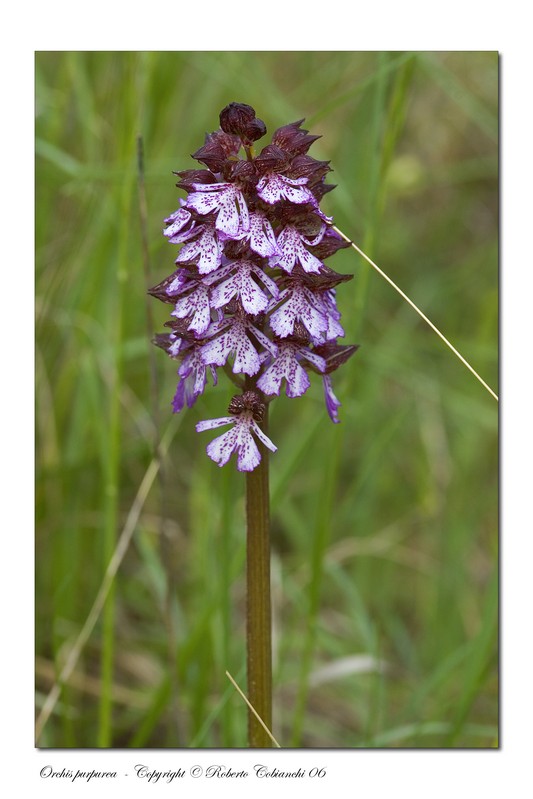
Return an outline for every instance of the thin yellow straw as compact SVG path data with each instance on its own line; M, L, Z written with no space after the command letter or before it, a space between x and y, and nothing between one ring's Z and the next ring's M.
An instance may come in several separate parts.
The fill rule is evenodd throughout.
M230 673L226 670L226 675L240 695L253 713L256 717L271 739L277 748L281 748L280 744L277 741L273 735L255 709L251 704Z
M490 394L498 401L500 400L497 395L449 341L418 307L376 264L350 239L339 229L335 226L331 227L346 241L387 281L433 330L456 356L469 370Z

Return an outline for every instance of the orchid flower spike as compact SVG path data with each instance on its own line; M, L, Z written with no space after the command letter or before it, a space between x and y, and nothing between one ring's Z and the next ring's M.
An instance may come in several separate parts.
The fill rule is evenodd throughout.
M193 405L206 389L208 373L216 386L219 368L230 369L237 383L242 375L243 393L233 397L226 416L197 423L196 430L200 432L231 424L231 428L207 444L207 455L221 467L236 453L238 471L251 472L262 460L256 439L273 452L277 449L261 427L266 403L283 391L288 398L301 397L310 386L310 373L319 373L323 382L326 409L332 421L338 424L340 402L333 392L331 374L357 350L356 345L339 345L336 340L344 336L336 301L336 287L354 276L337 273L323 262L348 243L333 229L333 220L320 209L321 199L335 186L325 183L330 164L307 155L317 137L301 127L303 119L276 129L271 142L255 155L254 144L266 134L266 127L250 105L233 102L221 110L219 130L206 135L204 145L192 155L204 168L179 171L177 187L185 192L178 209L165 219L164 235L171 244L181 247L175 259L176 271L149 292L158 299L173 306L167 326L172 332L157 335L153 341L178 363L178 385L172 405L175 413Z

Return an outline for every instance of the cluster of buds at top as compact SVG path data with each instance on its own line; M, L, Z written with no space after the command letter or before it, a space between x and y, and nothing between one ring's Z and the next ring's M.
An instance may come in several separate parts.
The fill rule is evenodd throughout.
M330 162L316 160L306 153L317 138L301 127L302 120L283 126L274 132L271 142L255 156L252 145L267 132L264 124L249 105L232 103L220 113L220 129L206 136L205 143L192 157L207 168L179 171L177 187L187 192L178 209L167 218L164 233L171 244L182 245L176 260L177 270L149 292L173 307L168 333L157 335L154 342L179 363L177 389L173 402L174 413L191 406L204 391L209 372L215 385L220 366L244 392L232 399L227 416L197 423L198 432L231 423L233 427L208 445L207 454L222 467L236 451L239 471L252 471L262 459L253 436L274 452L276 448L260 427L266 401L284 388L288 398L303 396L310 384L309 370L322 376L327 412L336 424L340 404L332 390L331 373L358 349L353 345L338 345L337 339L344 336L336 303L336 287L353 276L338 274L323 261L347 244L332 227L332 219L321 212L320 201L334 186L325 182Z

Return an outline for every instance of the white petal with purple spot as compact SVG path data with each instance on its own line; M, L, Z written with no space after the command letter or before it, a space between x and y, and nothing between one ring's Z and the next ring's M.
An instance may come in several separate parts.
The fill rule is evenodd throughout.
M246 325L238 319L231 319L231 326L215 338L205 344L201 350L202 361L207 364L225 365L229 356L234 352L235 356L233 367L233 373L244 373L252 376L259 371L261 364L260 357L246 333Z
M307 187L307 178L291 179L279 174L273 173L262 178L257 185L257 192L262 199L269 204L273 204L277 202L281 199L286 199L294 204L310 203L317 205L316 199L312 193Z
M288 289L288 294L282 293L280 300L285 294L286 300L270 317L270 322L273 329L280 338L284 338L293 333L295 322L300 319L311 335L320 340L327 329L327 317L318 310L314 303L314 298L309 290L297 283L292 289Z
M298 361L297 352L298 347L291 343L280 344L278 356L259 379L257 385L265 394L270 395L274 394L279 395L282 381L286 379L286 392L289 397L301 396L308 389L310 382L305 370Z
M184 208L180 208L164 221L169 225L163 232L165 236L170 237L174 236L177 233L187 224L191 217L191 213Z
M244 262L238 266L234 274L228 279L219 284L213 291L211 301L214 308L220 308L225 306L236 296L240 298L244 310L251 315L257 314L265 310L269 301L267 297L254 280L251 275L254 266L249 262Z
M278 238L277 243L280 252L280 256L274 256L270 262L270 266L279 266L290 274L297 260L299 261L306 272L311 272L318 273L322 265L321 261L308 251L302 243L307 241L294 226L289 225L282 230Z
M177 262L193 261L198 258L197 264L199 273L203 275L211 273L220 266L222 257L222 250L215 229L213 225L207 225L197 229L200 233L199 237L193 241L185 243L176 261Z
M206 191L200 191L189 194L187 201L187 206L195 210L201 214L207 214L219 207L220 203L219 196L215 193L210 193Z
M192 315L192 320L187 329L194 331L200 335L206 332L211 320L208 288L200 284L195 290L178 300L174 309L171 314L179 318L185 318Z
M263 214L257 212L250 215L250 230L248 235L251 249L263 257L269 257L275 255L278 251L275 236L272 227L270 223Z

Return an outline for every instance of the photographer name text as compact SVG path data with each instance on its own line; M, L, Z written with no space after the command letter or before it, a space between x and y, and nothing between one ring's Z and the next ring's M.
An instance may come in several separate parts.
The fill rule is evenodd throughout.
M218 780L237 780L260 779L285 780L322 779L327 776L326 768L318 766L306 769L299 767L292 769L283 769L262 764L256 764L250 769L234 768L224 764L212 764L205 766L197 764L187 768L179 768L163 770L152 768L144 764L136 764L131 773L136 778L144 781L148 784L165 783L169 784L177 780L191 779ZM46 765L40 771L40 778L50 780L65 780L73 782L107 782L129 777L131 772L117 771L80 770L69 768L56 769L51 765Z

